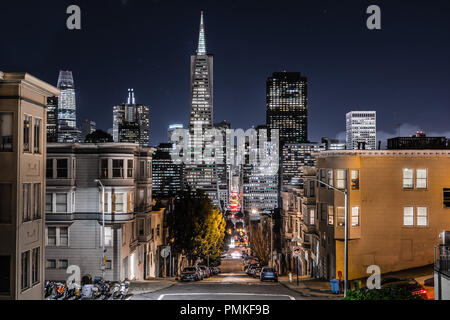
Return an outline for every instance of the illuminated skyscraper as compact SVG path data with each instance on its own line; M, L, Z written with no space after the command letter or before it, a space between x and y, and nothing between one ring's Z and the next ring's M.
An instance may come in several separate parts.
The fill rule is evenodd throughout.
M121 142L138 143L143 146L148 146L149 142L149 107L136 103L133 89L128 89L128 95L127 102L113 107L113 136L114 142Z
M57 86L61 93L58 99L58 142L78 142L79 138L79 132L76 126L76 101L74 83L73 77L71 71L63 71L61 70L59 74Z
M346 114L346 149L376 149L376 111L351 111Z
M47 100L47 124L46 128L47 138L47 142L58 142L58 121L57 123L58 117L58 99L57 95L52 97L48 97Z
M307 132L307 81L306 77L301 77L300 72L287 72L275 72L272 76L267 79L266 88L266 123L269 129L279 129L280 143L304 143L308 141Z
M195 190L203 190L216 205L219 205L218 194L216 164L207 164L202 161L202 155L205 148L205 142L203 139L205 130L213 128L213 55L207 54L206 47L205 28L203 16L203 11L201 11L199 38L196 54L191 56L191 107L189 125L190 160L187 161L184 173L184 179L188 186ZM194 129L198 129L198 135L194 135Z

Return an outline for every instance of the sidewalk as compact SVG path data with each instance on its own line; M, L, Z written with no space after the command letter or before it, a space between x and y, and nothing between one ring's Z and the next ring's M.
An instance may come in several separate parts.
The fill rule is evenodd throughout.
M144 280L130 281L129 293L135 295L149 293L164 289L172 286L176 284L177 282L174 277L170 278L156 278L149 280Z
M344 296L341 294L333 294L331 291L331 285L329 280L317 279L306 276L299 276L299 285L297 285L297 279L296 275L292 275L292 282L289 281L289 277L287 276L279 276L279 283L284 286L292 290L296 291L300 293L306 297L313 297L325 299L341 300Z

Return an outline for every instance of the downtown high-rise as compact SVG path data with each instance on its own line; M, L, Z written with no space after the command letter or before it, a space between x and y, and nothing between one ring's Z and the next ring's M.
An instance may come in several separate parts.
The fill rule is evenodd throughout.
M307 78L301 76L300 72L284 72L275 72L267 79L266 86L266 123L269 130L275 129L279 130L280 143L304 143L308 141L307 130Z
M376 149L376 111L351 111L346 114L346 149L350 150L353 149Z
M203 11L201 11L198 46L195 54L191 56L190 85L191 100L190 103L191 106L189 124L189 149L185 152L189 152L183 174L185 183L193 190L203 190L215 204L219 206L216 164L206 164L203 158L203 154L205 150L205 143L204 134L206 130L213 128L213 55L207 53L206 48L205 26L203 15Z
M61 93L58 98L57 127L58 142L78 142L79 138L79 132L76 125L76 100L74 83L73 76L71 71L65 71L61 70L58 78L57 87Z
M143 146L149 146L149 107L141 104L137 104L135 98L133 89L128 89L128 95L127 102L113 107L113 138L114 142L121 142L138 143Z

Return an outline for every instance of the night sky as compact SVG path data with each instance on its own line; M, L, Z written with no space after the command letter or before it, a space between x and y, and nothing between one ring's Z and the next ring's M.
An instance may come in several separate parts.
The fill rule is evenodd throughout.
M377 110L378 140L396 134L396 123L401 124L400 135L409 135L419 128L429 133L450 136L450 0L396 1L332 0L258 1L233 0L221 1L165 0L27 1L0 1L0 70L6 72L27 72L56 86L59 69L73 70L77 97L77 120L89 119L97 122L97 127L104 130L112 127L112 106L125 101L128 88L135 88L137 102L151 106L151 145L167 140L167 126L172 123L187 123L190 109L189 98L190 55L196 50L201 9L205 11L207 52L214 54L214 122L230 121L233 127L246 129L265 122L265 81L275 71L297 71L308 78L309 139L318 142L324 136L343 138L345 127L345 113L351 110ZM66 28L66 8L72 4L81 6L82 29L71 31ZM381 7L382 30L368 30L366 26L366 8L374 3Z

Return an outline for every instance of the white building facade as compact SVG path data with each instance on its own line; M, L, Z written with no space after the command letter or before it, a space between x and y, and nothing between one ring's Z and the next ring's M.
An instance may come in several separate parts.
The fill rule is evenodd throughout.
M376 149L376 111L351 111L346 114L346 149L349 150L363 148L372 150Z

